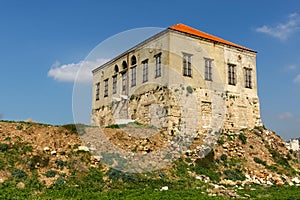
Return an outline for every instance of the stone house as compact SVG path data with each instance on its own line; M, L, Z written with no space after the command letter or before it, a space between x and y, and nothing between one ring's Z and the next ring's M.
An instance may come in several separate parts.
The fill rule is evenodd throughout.
M192 127L198 131L208 130L214 127L227 131L232 132L245 128L252 128L256 126L261 126L259 100L257 92L256 65L256 51L203 32L183 24L175 24L140 43L104 64L93 70L93 76L92 111L91 124L105 126L131 120L135 120L144 124L152 125L161 128L180 130L182 126Z

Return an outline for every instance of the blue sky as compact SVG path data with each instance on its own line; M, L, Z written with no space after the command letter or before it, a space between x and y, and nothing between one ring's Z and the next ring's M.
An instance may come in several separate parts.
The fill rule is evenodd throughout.
M0 63L1 69L0 78L1 82L0 87L0 118L12 120L22 120L31 119L35 121L54 124L73 123L72 107L73 73L56 75L63 66L67 66L73 71L99 43L114 35L127 30L144 27L160 27L164 28L177 23L184 23L196 28L258 51L257 60L259 95L261 103L261 112L264 124L269 128L276 131L282 138L300 137L300 36L300 2L294 0L270 1L240 1L236 0L228 1L171 1L160 1L156 0L148 1L119 1L98 1L88 0L60 1L56 0L48 1L11 1L0 1Z

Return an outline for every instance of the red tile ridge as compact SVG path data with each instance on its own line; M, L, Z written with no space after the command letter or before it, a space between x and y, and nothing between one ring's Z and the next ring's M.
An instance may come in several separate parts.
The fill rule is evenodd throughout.
M255 52L257 52L253 50L242 46L231 42L215 36L198 30L184 24L179 23L169 27L169 29L175 30L181 32L196 36L210 40L224 44L249 51Z

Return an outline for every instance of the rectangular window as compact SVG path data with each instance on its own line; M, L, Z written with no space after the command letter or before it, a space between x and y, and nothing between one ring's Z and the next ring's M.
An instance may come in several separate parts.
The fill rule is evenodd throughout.
M245 87L248 88L252 88L252 70L247 68L245 68Z
M183 75L186 76L190 76L190 77L192 76L192 72L191 59L192 56L189 54L183 54Z
M205 58L205 80L210 81L212 81L212 59L209 59Z
M236 85L236 65L232 64L228 64L228 84L231 85Z
M116 94L117 92L117 75L114 75L113 78L113 94Z
M160 77L161 75L161 53L158 54L154 56L155 58L156 67L155 68L155 77Z
M96 101L100 100L99 99L100 93L100 82L99 82L97 83L96 84Z
M104 97L107 97L108 95L108 79L104 80Z
M122 74L122 94L126 94L127 82L127 71L123 73Z
M131 87L136 86L136 67L132 67L131 70Z
M148 80L148 59L142 62L143 68L143 82L147 82Z

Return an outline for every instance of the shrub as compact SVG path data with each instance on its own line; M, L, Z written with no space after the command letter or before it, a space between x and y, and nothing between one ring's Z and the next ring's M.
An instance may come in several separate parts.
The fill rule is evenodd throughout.
M16 178L21 179L27 177L27 175L25 171L18 169L13 169L11 175Z
M197 159L195 162L195 166L192 169L198 174L202 174L208 176L211 180L216 181L220 181L220 176L221 174L216 172L217 169L216 164L214 158L214 151L212 150L205 156L207 157Z
M0 143L0 152L5 152L9 149L9 145L5 143Z
M109 125L104 128L118 129L120 128L118 124L112 124L114 125Z
M55 159L55 165L56 163L59 168L60 166L61 171L66 165L67 167L67 162L62 161L61 159L57 159L56 161Z
M256 163L261 164L265 166L267 165L266 162L257 157L253 157L255 158L253 159Z
M226 161L227 159L227 155L226 154L222 154L220 158L222 161Z
M23 128L23 126L21 125L19 125L15 128L18 130L22 130Z
M65 182L65 179L62 177L58 177L54 183L54 185L58 187L58 188L62 188L60 187L64 186Z
M246 179L245 175L239 170L237 168L236 170L232 171L234 170L226 170L225 169L224 174L226 177L224 178L235 181L240 180L242 181Z
M110 168L107 172L106 174L109 178L110 179L114 181L122 180L124 182L132 182L137 180L137 178L136 174L128 173L123 172L112 168Z
M238 137L241 141L243 143L241 144L246 144L247 137L242 133L240 133Z
M47 178L51 178L56 176L57 172L53 170L48 170L50 171L47 171L45 175Z
M44 167L48 166L50 158L47 156L48 157L43 157L39 155L37 155L33 156L30 160L29 164L30 170L32 170L36 168L34 167L38 164L36 163L39 163L40 167Z
M217 141L217 142L219 145L223 145L225 142L223 138L221 136Z
M186 89L188 93L192 94L193 92L193 88L191 86L187 86Z
M85 129L86 125L82 124L64 124L66 125L62 125L62 127L70 131L71 133L81 135L85 134Z

